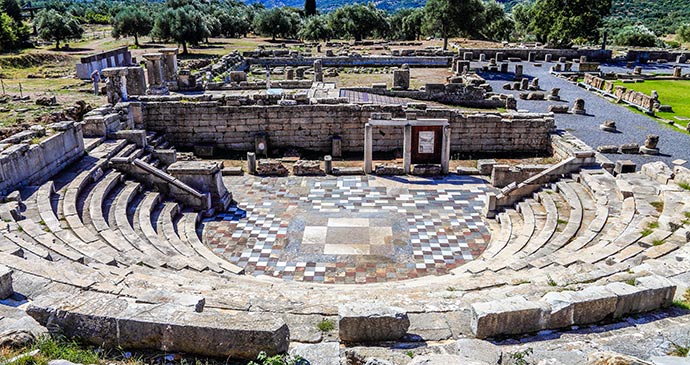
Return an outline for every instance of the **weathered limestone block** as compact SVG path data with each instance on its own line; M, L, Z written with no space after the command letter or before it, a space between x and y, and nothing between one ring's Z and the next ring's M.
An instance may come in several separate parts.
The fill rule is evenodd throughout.
M131 349L147 349L171 352L183 352L205 356L230 358L253 359L262 351L272 355L287 351L289 342L289 329L280 317L269 313L245 312L235 315L213 311L195 312L187 308L172 304L150 304L134 303L125 299L100 293L81 293L77 295L55 292L35 298L26 312L41 324L50 323L60 328L63 334L69 338L78 337L87 342L108 348L121 347Z
M641 313L659 309L671 305L676 288L668 279L656 276L642 277L637 280L634 286L624 283L617 282L608 284L606 287L617 295L618 298L614 317L619 318L630 314Z
M633 161L627 160L617 160L614 169L614 173L616 174L629 173L634 173L636 170L636 165Z
M647 135L644 146L640 147L640 148L639 152L645 154L651 155L655 155L659 154L659 150L657 146L659 141L659 136L657 135L653 135L649 134L651 135Z
M323 69L322 62L320 59L316 59L313 64L314 72L314 82L323 82Z
M288 170L280 161L271 159L260 159L257 164L256 173L257 175L266 176L288 176Z
M211 203L213 207L219 211L224 211L228 207L232 200L232 196L225 186L222 180L222 165L213 161L178 161L168 166L167 172L174 177L191 187L202 193L209 193L211 198Z
M601 130L609 132L615 132L617 131L616 122L612 120L607 120L599 126Z
M420 176L438 176L443 175L441 165L433 164L416 164L413 168L412 174Z
M548 97L547 99L551 101L560 101L561 99L559 94L560 92L560 88L553 88L549 93Z
M577 114L586 114L585 106L585 102L584 99L579 98L574 101L574 102L572 110L572 113Z
M517 110L517 101L514 96L511 95L506 98L506 109L509 110Z
M545 100L545 94L542 92L531 92L527 94L526 100Z
M640 149L640 146L636 143L627 143L629 144L625 144L621 145L619 151L623 154L638 154Z
M674 173L672 169L662 161L655 161L642 165L641 172L650 178L662 184L666 184L674 178Z
M324 175L324 171L321 168L320 161L310 160L298 160L293 167L293 174L297 176L317 176Z
M409 89L410 79L410 71L406 64L402 66L403 68L393 71L393 90L405 90Z
M616 310L617 297L615 293L605 287L599 286L590 286L580 291L549 292L541 299L550 305L552 309L546 321L546 328L560 328L569 326L573 324L579 325L598 322L613 315Z
M12 270L4 266L0 266L0 299L5 299L9 297L13 294Z
M488 365L489 363L460 356L456 355L446 354L428 354L430 355L415 356L413 360L406 365L426 365L449 364L476 365ZM383 364L379 362L368 364L373 365L386 365L389 363Z
M549 105L548 110L548 112L563 114L568 113L569 109L570 108L566 105Z
M239 83L245 81L247 81L247 76L246 72L242 71L231 71L229 75L229 78L230 82L234 82Z
M677 184L681 184L681 183L690 185L690 169L686 168L682 166L675 166L674 169L674 180Z
M395 164L380 164L375 166L375 174L378 175L390 176L399 175L405 175L405 172L403 167Z
M339 336L341 341L348 342L367 342L394 341L399 339L405 335L410 326L410 322L407 314L403 309L392 307L383 306L376 303L348 303L340 306L338 311L339 319Z
M41 325L23 310L6 305L0 305L0 347L10 347L17 348L29 346L37 339L48 334L47 329Z
M541 322L545 312L548 308L541 304L536 302L528 301L523 297L517 296L499 300L488 302L472 304L471 331L478 338L485 338L500 335L518 334L534 332L541 329Z

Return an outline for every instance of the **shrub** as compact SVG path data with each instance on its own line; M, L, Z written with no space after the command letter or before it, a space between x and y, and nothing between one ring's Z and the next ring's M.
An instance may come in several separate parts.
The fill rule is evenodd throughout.
M641 47L653 47L658 45L659 41L656 35L651 31L641 24L636 26L629 26L623 27L619 33L614 36L614 40L615 44L620 46Z

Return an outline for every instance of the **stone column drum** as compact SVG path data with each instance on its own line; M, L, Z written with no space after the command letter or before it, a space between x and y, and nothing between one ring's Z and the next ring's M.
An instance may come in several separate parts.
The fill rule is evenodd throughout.
M393 90L405 90L409 89L410 79L410 72L408 64L403 64L400 70L394 70L393 75Z
M323 71L322 62L320 59L316 59L313 64L314 72L314 82L323 82Z
M163 56L162 60L163 72L163 80L167 85L169 89L173 89L177 88L178 74L178 67L177 56L179 51L178 48L165 48L160 50Z

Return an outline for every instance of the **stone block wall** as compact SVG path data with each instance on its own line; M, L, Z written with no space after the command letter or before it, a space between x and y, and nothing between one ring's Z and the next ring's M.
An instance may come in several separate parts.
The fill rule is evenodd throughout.
M142 104L142 127L150 131L164 132L167 140L179 147L190 148L197 144L210 144L226 150L247 151L254 149L254 137L260 133L267 133L269 148L293 147L325 152L331 150L331 138L336 135L342 137L342 152L363 152L364 126L372 113L389 112L395 117L404 117L406 110L401 106L337 104L333 105L255 106L224 106L223 101L185 102L166 101L156 102L150 99ZM426 110L412 110L421 118L441 118L449 120L452 133L451 149L453 153L496 154L507 152L514 154L527 153L531 154L548 152L550 145L549 133L554 126L553 116L546 114L510 114L466 112L450 109L430 109ZM403 128L383 127L374 129L374 151L389 151L403 147Z
M530 53L534 53L537 61L544 61L546 54L552 54L552 59L556 60L561 57L565 57L569 59L578 59L582 56L586 56L588 60L599 62L610 61L612 56L612 50L590 49L555 49L533 48L499 48L493 49L471 48L460 48L456 47L461 54L467 52L473 53L474 57L478 58L480 54L485 54L487 59L495 58L497 52L503 53L504 60L510 57L520 58L524 60L528 59Z
M56 123L51 125L54 133L35 144L25 143L17 143L11 145L0 152L0 194L6 194L20 187L29 185L42 183L74 161L84 155L84 145L81 124L70 122Z
M611 81L607 81L602 78L589 74L584 76L584 84L604 92L611 94L621 101L637 106L647 111L653 111L656 100L652 96L620 86L614 86Z

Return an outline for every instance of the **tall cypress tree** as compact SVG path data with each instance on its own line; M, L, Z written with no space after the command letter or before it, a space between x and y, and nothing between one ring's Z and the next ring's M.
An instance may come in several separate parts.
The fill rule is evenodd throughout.
M305 15L309 17L310 16L316 15L316 0L305 0L304 7Z

